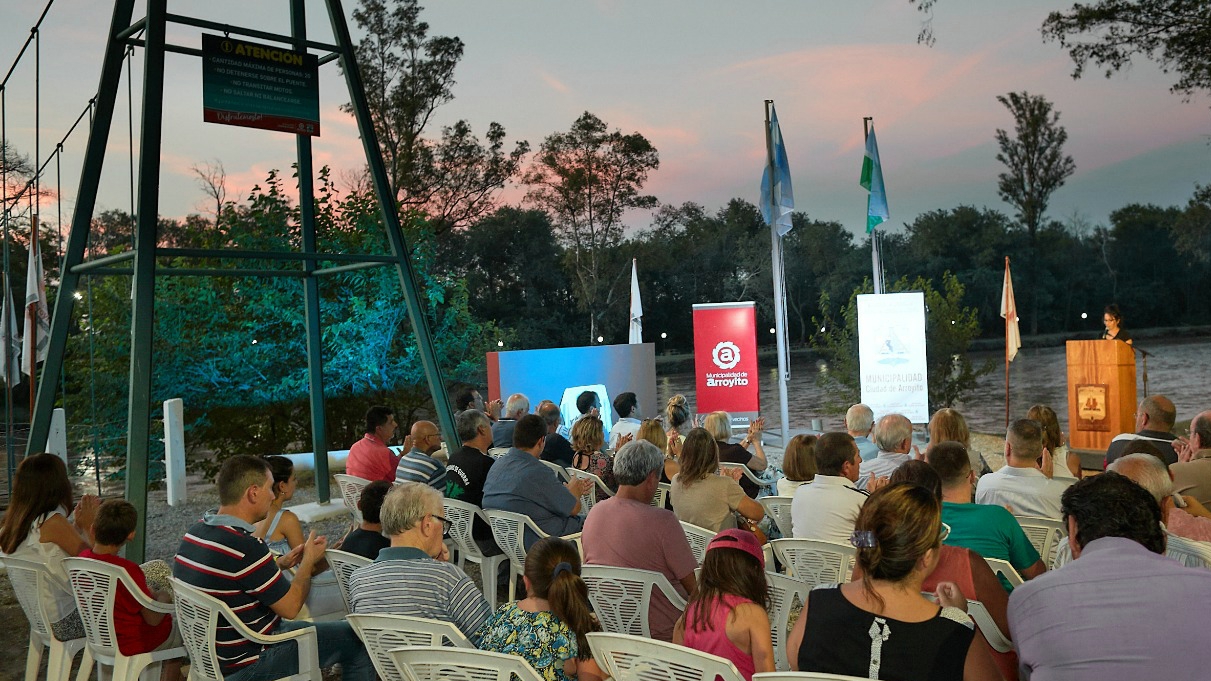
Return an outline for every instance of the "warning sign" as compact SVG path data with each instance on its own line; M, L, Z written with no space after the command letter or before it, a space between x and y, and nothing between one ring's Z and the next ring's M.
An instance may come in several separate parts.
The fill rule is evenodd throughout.
M315 136L320 135L318 76L318 60L316 56L303 52L221 36L203 34L203 89L204 121L215 123L280 131Z

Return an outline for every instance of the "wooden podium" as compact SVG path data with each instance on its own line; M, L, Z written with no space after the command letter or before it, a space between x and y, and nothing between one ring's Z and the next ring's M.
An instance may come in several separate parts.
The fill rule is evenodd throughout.
M1137 401L1135 360L1133 349L1126 343L1114 340L1096 340L1092 341L1068 341L1066 345L1068 394L1069 448L1105 451L1113 437L1121 433L1135 431L1134 417Z

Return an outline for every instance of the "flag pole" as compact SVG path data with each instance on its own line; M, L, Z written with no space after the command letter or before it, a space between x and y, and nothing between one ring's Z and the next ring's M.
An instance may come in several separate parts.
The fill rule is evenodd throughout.
M36 396L37 326L37 302L27 305L27 319L26 333L29 337L29 348L31 348L29 363L29 411L31 423L33 415ZM30 247L32 253L37 251L38 215L31 215ZM29 276L27 272L27 281Z
M1005 426L1007 430L1009 425L1010 407L1010 359L1009 355L1010 349L1010 324L1013 320L1009 319L1011 315L1006 315L1005 320L1005 352L1004 356L1005 368ZM1009 269L1009 257L1005 255L1005 267L1006 277L1008 277ZM1016 304L1012 316L1016 318Z
M774 101L766 99L765 104L765 136L767 152L767 171L770 181L769 208L771 237L771 271L773 282L774 310L775 314L775 338L777 346L779 402L780 407L781 437L783 447L789 441L790 427L788 404L788 361L786 344L783 259L782 252L782 236L778 233L776 197L773 190L776 180L773 142L771 128L771 112Z
M878 294L884 293L883 287L881 259L878 250L877 237L877 231L872 229L870 232L871 246L873 293ZM871 122L874 117L867 116L863 118L864 138L864 145L869 135Z

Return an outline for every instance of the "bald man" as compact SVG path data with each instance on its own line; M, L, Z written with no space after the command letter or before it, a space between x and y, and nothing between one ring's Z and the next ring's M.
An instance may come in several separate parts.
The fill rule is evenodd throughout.
M1173 447L1176 436L1171 432L1176 421L1176 410L1172 401L1161 395L1151 395L1140 402L1136 414L1136 432L1120 434L1111 441L1105 457L1105 464L1108 465L1121 455L1129 442L1140 439L1148 441L1160 450L1168 466L1178 462L1178 457Z
M414 447L401 458L396 470L396 483L407 482L417 482L429 485L444 493L446 484L446 466L433 456L441 447L441 439L437 426L430 421L417 421L412 427L410 434Z

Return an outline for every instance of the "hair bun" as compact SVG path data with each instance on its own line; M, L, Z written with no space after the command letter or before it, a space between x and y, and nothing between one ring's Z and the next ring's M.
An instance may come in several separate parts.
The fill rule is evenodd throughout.
M668 406L682 406L686 404L686 399L684 395L680 394L676 394L668 400Z

